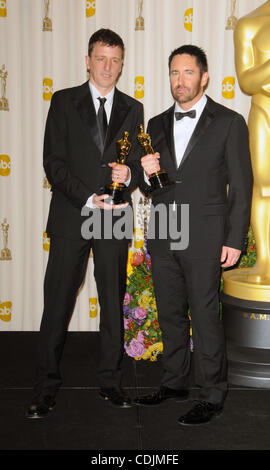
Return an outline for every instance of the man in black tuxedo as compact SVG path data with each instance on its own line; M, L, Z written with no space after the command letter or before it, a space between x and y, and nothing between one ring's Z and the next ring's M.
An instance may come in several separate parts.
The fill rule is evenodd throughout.
M250 160L247 125L241 115L215 102L204 93L208 80L208 65L204 51L193 45L178 47L169 57L169 70L171 91L176 103L167 110L149 121L148 129L155 154L146 155L142 159L144 174L142 189L149 191L148 176L162 168L166 170L170 179L175 184L165 191L155 190L152 194L153 209L150 223L152 238L148 240L148 247L151 254L153 276L159 321L162 333L164 350L162 361L164 369L160 388L152 394L136 398L135 402L142 406L154 406L168 399L184 400L188 398L188 381L190 370L190 350L188 308L190 308L194 346L195 378L200 387L199 401L184 415L179 418L179 424L188 425L204 423L221 412L227 391L226 353L223 328L219 310L219 291L221 267L227 268L236 264L243 248L249 222L252 187L252 173ZM179 228L185 236L178 240L174 240L175 229L162 238L157 235L157 225L153 227L158 215L156 208L163 203L173 216L167 220L177 219ZM181 204L188 208L188 214L181 210ZM187 228L189 232L189 244L186 239Z
M46 231L50 237L50 250L44 285L44 309L39 336L36 383L34 389L35 395L26 415L31 418L46 416L55 405L55 397L61 384L59 365L65 341L68 323L76 300L76 295L84 277L89 257L89 252L92 247L94 260L94 272L100 304L100 362L98 372L100 397L119 407L128 407L132 404L121 388L121 364L123 352L123 325L122 306L126 283L126 266L130 231L124 234L124 238L105 232L106 214L111 214L112 226L123 216L121 210L127 211L131 202L130 189L136 184L141 154L137 140L138 126L143 120L143 107L141 103L121 92L115 86L122 71L124 56L124 44L119 35L108 29L101 29L92 35L89 41L86 63L90 79L80 86L59 91L53 95L47 119L44 142L44 166L47 177L52 186L52 196ZM126 185L124 204L116 205L107 199L106 187L112 180ZM122 139L127 130L131 148L124 165L116 164L116 141ZM101 211L101 226L89 231L84 235L82 224L91 218L95 211Z

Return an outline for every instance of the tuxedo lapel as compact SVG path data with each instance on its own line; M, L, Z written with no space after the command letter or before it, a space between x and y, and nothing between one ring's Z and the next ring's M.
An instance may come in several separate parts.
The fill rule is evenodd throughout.
M193 149L200 139L205 132L208 127L211 123L214 117L213 107L212 104L214 103L208 96L207 98L207 102L205 107L199 120L189 141L185 151L178 169L182 168L183 165L189 156Z
M101 137L99 132L95 109L91 93L89 87L89 83L87 82L82 85L80 89L77 97L73 99L74 104L77 110L84 125L88 127L92 138L95 143L99 149L102 154L103 152L103 145Z
M105 146L104 151L106 150L109 145L113 142L118 131L126 117L130 109L130 106L126 104L122 93L117 89L115 89L113 104L109 123L105 142Z
M88 81L81 86L77 96L73 99L74 105L76 108L84 125L88 127L92 138L102 154L113 141L118 131L126 117L130 109L130 106L126 104L123 94L116 88L115 91L112 109L106 137L104 145L99 132L95 109Z
M175 151L174 140L173 130L174 124L174 104L172 107L168 109L168 110L163 116L163 124L167 142L170 154L176 167L177 167Z

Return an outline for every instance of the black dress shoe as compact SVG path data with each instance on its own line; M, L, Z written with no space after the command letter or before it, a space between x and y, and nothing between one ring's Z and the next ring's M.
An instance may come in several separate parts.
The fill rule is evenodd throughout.
M45 417L52 411L55 406L55 398L49 395L47 395L43 397L32 402L26 414L27 419L28 418L41 418Z
M178 419L178 423L182 425L194 425L203 424L209 422L212 418L221 414L223 408L221 404L214 404L209 402L203 401L198 401L198 403L186 414L182 416Z
M160 389L155 392L151 394L138 397L133 400L134 404L142 406L151 406L158 405L164 401L167 400L172 399L176 401L183 401L187 399L188 397L188 391L184 389L182 390L177 390L162 386Z
M121 390L120 390L113 388L101 388L99 394L100 398L104 399L109 401L111 405L121 408L127 408L132 407L132 403L129 397Z

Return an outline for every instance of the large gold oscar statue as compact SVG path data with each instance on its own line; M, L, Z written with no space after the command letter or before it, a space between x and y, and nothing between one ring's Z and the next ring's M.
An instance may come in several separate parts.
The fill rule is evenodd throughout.
M240 87L244 93L252 96L251 107L248 122L250 141L250 147L254 181L251 216L251 224L256 243L256 252L257 258L256 265L251 268L233 270L224 274L224 289L227 294L249 300L270 302L270 1L268 0L259 7L238 21L234 33L236 71Z
M236 25L234 32L236 70L239 84L243 92L252 97L248 122L252 165L254 181L251 214L251 224L256 244L256 251L257 259L254 267L241 269L233 269L223 273L224 287L221 294L222 310L226 336L229 368L228 373L229 381L235 384L246 386L270 388L270 33L270 0L268 0L258 8L239 20Z

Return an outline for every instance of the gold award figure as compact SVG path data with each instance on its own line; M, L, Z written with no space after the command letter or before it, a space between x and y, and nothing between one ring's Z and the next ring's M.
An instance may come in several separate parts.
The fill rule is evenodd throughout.
M9 224L7 223L7 219L4 219L2 224L1 225L3 236L4 247L1 251L1 253L0 260L4 260L4 261L13 259L12 258L10 249L8 247L8 234Z
M123 183L119 183L114 181L104 189L110 196L110 201L105 201L115 205L126 203L123 197L124 190L126 189L126 185ZM125 165L126 158L129 153L131 148L131 144L128 140L129 133L125 130L123 139L119 139L116 143L116 149L118 155L115 162L119 165Z
M226 30L231 30L235 29L237 23L237 19L234 15L235 10L236 6L236 0L231 0L231 14L228 19L227 22Z
M139 4L138 9L139 16L136 19L136 23L135 30L144 30L144 18L142 16L143 0L139 0Z
M163 169L160 169L160 170L154 173L149 176L149 181L151 185L151 190L161 189L165 188L167 186L172 184L169 180L167 172ZM139 142L145 150L145 154L153 154L155 153L153 148L151 144L151 139L149 134L145 133L143 129L143 125L141 123L140 128L140 132L137 137Z
M43 19L43 31L52 31L52 21L49 17L48 15L49 13L49 8L50 0L45 0L45 15Z
M251 214L251 225L256 243L256 264L253 268L237 269L224 274L224 289L231 295L251 300L270 301L270 176L270 37L270 0L259 7L238 21L234 33L236 71L241 89L246 94L252 96L251 105L248 121L251 157L254 181Z
M8 72L6 70L5 65L2 65L1 69L0 70L1 90L0 103L0 110L8 111L9 109L8 101L6 97L6 84Z

